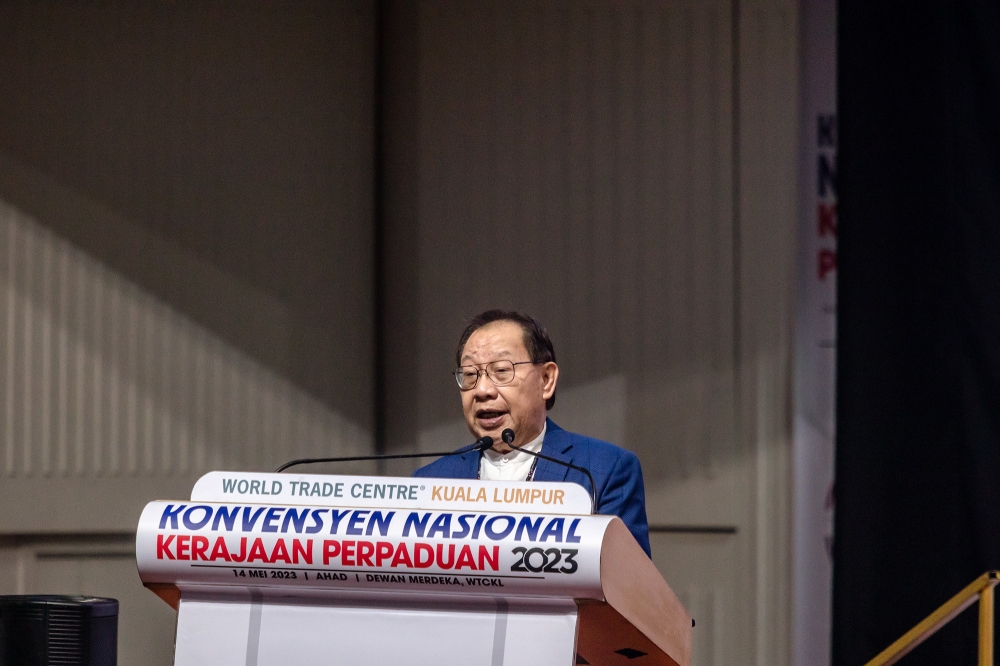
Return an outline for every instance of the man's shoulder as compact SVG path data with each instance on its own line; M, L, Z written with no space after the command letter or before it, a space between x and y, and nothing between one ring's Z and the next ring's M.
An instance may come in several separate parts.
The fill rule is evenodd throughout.
M576 453L596 460L617 462L622 459L638 462L637 456L632 452L613 443L593 437L572 432L563 429L549 420L549 432L557 447L567 447L572 446ZM546 440L551 437L547 432Z
M469 452L455 456L447 456L439 458L417 469L412 475L416 477L447 478L466 478L469 468L478 469L471 457L475 457L478 463L478 452Z

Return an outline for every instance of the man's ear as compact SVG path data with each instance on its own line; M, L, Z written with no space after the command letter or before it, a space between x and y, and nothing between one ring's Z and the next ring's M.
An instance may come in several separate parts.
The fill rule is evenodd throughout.
M555 394L559 373L559 368L555 362L546 362L542 368L542 389L543 397L546 401Z

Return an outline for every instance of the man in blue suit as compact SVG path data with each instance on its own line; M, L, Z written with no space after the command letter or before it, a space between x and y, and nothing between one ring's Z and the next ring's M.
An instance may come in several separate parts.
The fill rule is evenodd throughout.
M590 481L584 474L553 462L520 453L521 448L544 454L589 470L595 481L596 513L619 516L648 555L650 551L642 475L639 461L633 453L607 442L564 431L546 416L554 404L559 370L555 360L554 348L544 327L535 319L522 313L492 310L473 318L462 334L457 351L455 377L460 389L464 415L470 431L477 439L487 435L494 439L494 449L441 458L417 470L414 476L441 478L472 478L520 481L565 481L577 483L590 490ZM509 447L500 434L509 427L516 434Z

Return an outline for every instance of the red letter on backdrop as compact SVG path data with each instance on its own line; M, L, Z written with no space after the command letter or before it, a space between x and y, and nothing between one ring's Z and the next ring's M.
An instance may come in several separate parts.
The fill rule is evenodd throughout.
M825 249L819 251L818 256L818 275L820 280L825 280L826 275L830 272L836 270L837 266L837 256L836 251Z
M836 204L819 204L818 209L818 233L820 237L830 236L837 237L837 208Z

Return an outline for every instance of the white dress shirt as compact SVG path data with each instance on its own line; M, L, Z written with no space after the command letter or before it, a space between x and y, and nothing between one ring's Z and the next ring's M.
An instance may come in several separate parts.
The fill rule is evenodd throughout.
M480 461L480 479L488 480L525 481L536 458L530 455L520 453L520 449L513 449L504 455L490 448L484 452ZM521 448L537 453L541 450L547 427L545 423L540 434L533 440Z

